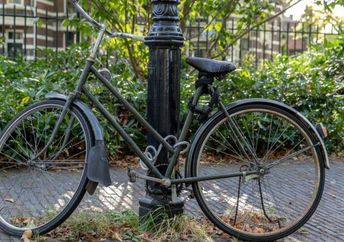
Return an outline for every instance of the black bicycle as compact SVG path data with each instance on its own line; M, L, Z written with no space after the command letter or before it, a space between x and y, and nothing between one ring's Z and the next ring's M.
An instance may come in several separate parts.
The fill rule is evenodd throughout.
M188 58L187 62L199 71L195 94L190 100L188 113L179 138L172 135L163 137L142 117L110 83L111 75L107 70L98 71L94 66L98 50L104 36L113 37L125 37L140 40L144 38L130 34L107 31L105 27L94 20L73 0L74 5L79 13L100 30L92 52L88 59L75 91L68 96L54 93L49 94L46 101L37 103L27 108L14 118L3 130L0 137L0 228L11 235L21 236L26 229L38 234L43 234L53 229L63 222L74 210L82 199L86 191L93 194L99 182L107 186L111 184L106 154L106 146L100 124L89 107L79 99L82 95L90 101L109 122L138 156L145 171L149 169L152 176L145 175L135 170L129 170L128 174L131 181L141 178L159 183L174 194L191 185L196 199L203 212L214 224L225 232L244 240L266 241L279 239L296 231L310 218L319 203L324 187L325 168L329 168L329 163L323 140L325 135L321 126L315 127L297 111L279 102L263 99L247 99L238 101L225 106L221 101L219 89L213 85L214 81L235 70L235 66L231 62L219 61L202 58ZM145 128L161 144L157 147L149 146L143 152L121 126L118 121L87 88L86 83L90 75L94 75ZM164 175L158 170L155 163L163 148L168 153L169 165ZM194 115L203 121L190 143L185 139ZM179 154L188 152L185 165L179 163ZM201 105L199 101L203 95L208 95L209 103Z

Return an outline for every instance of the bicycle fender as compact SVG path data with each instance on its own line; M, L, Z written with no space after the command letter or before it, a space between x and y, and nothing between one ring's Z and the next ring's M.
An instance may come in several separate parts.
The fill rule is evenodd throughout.
M72 102L83 114L88 123L91 127L93 134L94 139L94 143L90 150L89 154L87 158L87 177L89 180L89 184L86 186L88 193L93 194L99 182L103 185L108 186L112 184L109 168L107 156L107 151L105 142L102 130L99 122L93 112L89 108L86 104L79 100ZM56 93L50 93L46 95L46 99L57 99L67 101L68 97L62 94Z
M253 104L268 104L284 109L284 110L297 116L306 124L310 127L312 132L319 141L321 146L321 154L325 162L324 164L325 168L330 169L330 164L328 154L324 142L319 133L316 129L314 125L299 112L295 109L283 103L276 101L267 99L257 98L250 99L245 99L234 102L225 107L230 113L230 110L242 105ZM187 162L185 168L185 177L190 177L194 174L191 174L191 162L193 159L194 151L196 147L196 142L192 142L190 150L188 154ZM215 118L220 115L223 111L218 111L203 124L197 131L193 140L197 140L202 133L208 122L210 122L212 118Z

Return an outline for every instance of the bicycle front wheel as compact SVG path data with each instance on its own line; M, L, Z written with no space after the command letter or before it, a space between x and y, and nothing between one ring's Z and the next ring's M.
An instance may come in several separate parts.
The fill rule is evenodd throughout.
M57 131L55 136L49 144L54 129L66 102L57 100L49 100L34 105L24 110L5 127L0 137L0 228L11 235L20 236L27 230L31 230L36 234L46 233L60 224L69 216L79 203L85 192L85 187L87 183L86 166L87 155L91 145L91 131L87 122L79 110L73 107L68 111Z
M198 182L193 184L194 194L201 208L207 217L217 226L224 231L242 240L261 241L270 241L279 239L296 231L308 220L315 210L320 200L324 184L324 161L320 152L321 146L308 123L303 119L292 112L275 104L261 103L259 104L246 104L227 109L230 118L222 111L217 113L201 128L196 136L191 162L191 176L202 176L257 171L257 174L238 177Z

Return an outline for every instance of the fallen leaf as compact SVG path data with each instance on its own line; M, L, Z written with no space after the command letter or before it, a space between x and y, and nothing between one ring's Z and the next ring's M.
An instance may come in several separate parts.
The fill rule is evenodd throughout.
M183 233L180 237L181 240L186 241L188 240L188 236L184 234Z
M23 242L31 242L31 239L33 235L32 230L28 230L24 232L22 236L20 241Z
M118 233L114 233L112 237L114 239L118 241L122 242L122 238L120 237Z
M6 198L4 199L7 203L8 202L14 203L14 199L10 198Z

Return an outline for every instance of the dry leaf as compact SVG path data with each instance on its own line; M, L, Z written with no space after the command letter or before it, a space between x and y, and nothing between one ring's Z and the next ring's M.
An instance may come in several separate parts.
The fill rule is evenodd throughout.
M188 241L188 236L184 234L183 233L180 237L180 239L184 241Z
M122 242L122 238L120 237L118 233L114 233L112 237L114 239L118 241Z
M4 199L7 203L8 202L14 203L14 199L10 198L6 198Z
M24 232L22 236L20 241L23 242L31 242L31 237L32 239L33 234L32 230L28 230Z

